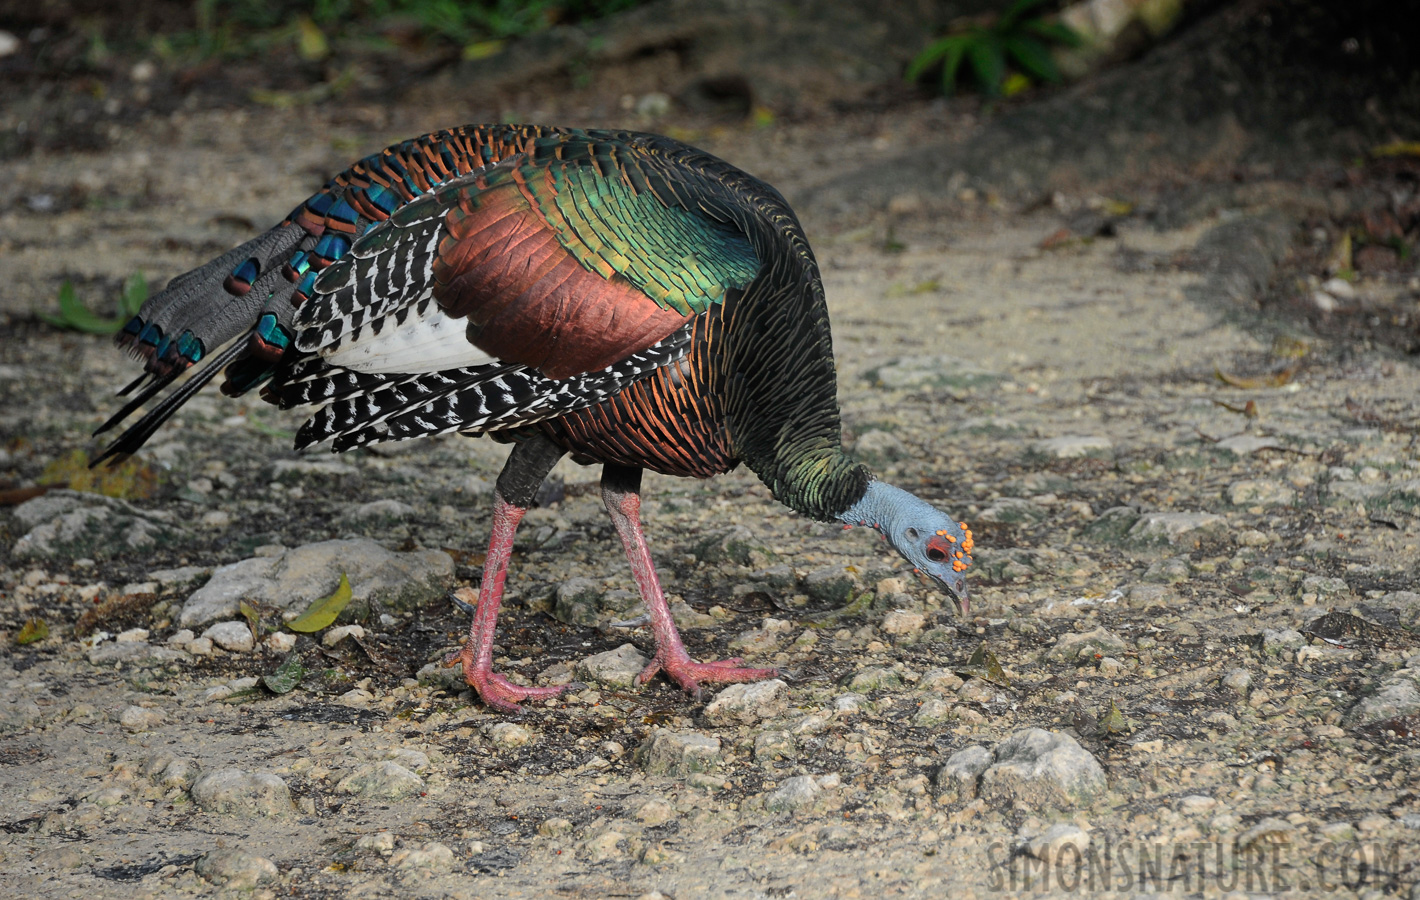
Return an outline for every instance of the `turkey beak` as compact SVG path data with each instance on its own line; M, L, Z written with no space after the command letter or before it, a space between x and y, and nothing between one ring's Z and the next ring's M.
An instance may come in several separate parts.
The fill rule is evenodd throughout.
M965 581L963 581L959 590L952 590L949 594L951 600L955 608L955 613L958 618L963 618L969 611L969 593Z

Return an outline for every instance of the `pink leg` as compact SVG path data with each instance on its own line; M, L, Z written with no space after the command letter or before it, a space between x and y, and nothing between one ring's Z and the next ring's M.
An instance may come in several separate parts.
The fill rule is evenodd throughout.
M689 657L662 592L640 521L640 470L609 466L604 469L602 484L603 499L622 542L649 615L656 646L655 656L638 677L637 684L645 684L661 670L687 691L698 696L701 682L724 683L750 682L773 677L778 674L777 668L741 668L743 660L737 658L698 664Z
M500 493L495 493L493 526L475 611L467 640L461 649L448 654L443 661L446 666L462 663L466 679L488 706L510 712L520 711L518 701L555 696L566 689L566 685L551 687L525 687L513 684L504 677L492 672L493 647L499 609L515 532L527 509L506 502ZM466 588L457 592L464 601L471 599L472 591Z

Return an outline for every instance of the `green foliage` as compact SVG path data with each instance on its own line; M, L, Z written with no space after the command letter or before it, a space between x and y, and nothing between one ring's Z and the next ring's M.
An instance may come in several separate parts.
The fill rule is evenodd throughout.
M940 83L943 94L953 93L964 62L969 66L982 91L989 96L1011 95L1030 86L1032 80L1055 83L1062 79L1051 55L1050 45L1079 46L1081 37L1066 25L1046 20L1038 15L1027 15L1048 0L1016 0L993 23L969 25L929 44L909 65L905 77L911 83L940 64ZM1008 69L1015 69L1008 78Z
M149 290L147 281L141 271L133 273L126 282L116 308L117 317L112 319L103 318L90 311L79 299L71 281L66 279L61 286L58 295L59 313L38 311L39 318L54 327L91 334L112 334L117 332L139 309L148 296Z
M389 27L427 42L457 45L468 59L497 53L503 40L537 33L557 24L595 20L635 7L647 0L317 0L308 3L295 0L196 0L196 30L154 40L154 49L160 56L191 55L199 58L252 56L276 47L295 50L305 60L320 60L328 56L330 38L349 38L380 43Z

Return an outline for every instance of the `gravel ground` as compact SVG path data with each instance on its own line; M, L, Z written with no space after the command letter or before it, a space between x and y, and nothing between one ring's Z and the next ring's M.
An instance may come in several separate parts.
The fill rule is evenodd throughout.
M12 332L0 346L0 470L12 483L0 521L0 866L0 896L101 898L254 891L257 897L746 897L974 896L1048 892L1413 896L1420 850L1420 444L1420 372L1393 352L1311 338L1248 312L1293 233L1274 184L1157 225L1146 209L1083 193L1016 210L966 188L942 202L904 191L883 211L807 215L833 311L847 437L884 475L968 519L978 538L971 614L962 621L864 529L844 531L793 517L744 471L703 483L648 476L644 511L654 552L693 653L781 666L783 682L693 700L662 679L637 692L624 684L650 634L610 624L636 615L635 589L595 490L596 471L564 463L542 509L530 513L513 562L498 665L529 681L583 680L589 687L514 718L491 714L436 665L466 623L444 592L476 581L501 446L448 438L330 457L297 458L287 447L299 419L254 402L201 395L128 472L129 502L58 492L18 504L52 467L117 406L110 392L134 371L103 339L58 333L26 317L67 276L94 297L137 268L167 278L279 216L328 169L383 142L466 117L437 107L412 113L225 110L139 123L102 156L61 153L0 164L14 195L78 199L0 211L0 275ZM755 130L703 129L695 140L797 195L947 127L936 107ZM361 627L292 639L278 624L333 588L350 573ZM306 669L295 689L279 695L259 680L293 657ZM234 607L248 598L264 623L258 644ZM18 643L28 620L45 620L48 638Z

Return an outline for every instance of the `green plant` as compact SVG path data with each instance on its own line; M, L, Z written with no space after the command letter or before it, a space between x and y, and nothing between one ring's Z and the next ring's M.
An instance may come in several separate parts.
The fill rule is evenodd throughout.
M149 290L147 281L141 271L136 272L127 279L117 305L117 317L112 319L103 318L90 311L78 298L72 282L66 279L60 287L58 295L59 313L39 311L37 316L53 327L93 334L112 334L118 331L139 309L148 296Z
M905 77L912 83L937 64L941 65L941 89L945 95L953 93L963 61L967 62L983 92L990 96L1011 95L1029 86L1032 79L1055 83L1062 79L1051 54L1049 44L1078 46L1082 39L1074 30L1059 22L1048 21L1039 15L1027 15L1048 0L1017 0L992 23L969 25L929 44L909 65ZM1008 78L1008 67L1018 70Z

